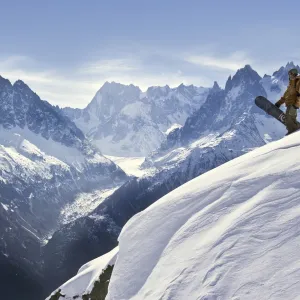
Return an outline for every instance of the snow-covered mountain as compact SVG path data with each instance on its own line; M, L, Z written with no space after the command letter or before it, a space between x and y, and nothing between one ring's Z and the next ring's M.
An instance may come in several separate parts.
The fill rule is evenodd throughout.
M205 103L193 114L189 117L183 127L173 130L159 149L147 157L143 165L145 169L150 167L169 172L181 173L185 169L184 174L191 172L195 169L199 169L200 164L206 163L207 171L211 167L207 163L209 161L216 161L218 157L213 155L219 153L219 157L229 160L240 155L245 152L262 145L273 140L277 140L285 134L285 128L273 118L268 116L254 105L254 98L259 95L268 96L263 85L264 81L248 64L245 67L237 71L233 77L229 77L224 90L218 90L209 94ZM206 149L210 147L212 155L209 160ZM281 91L275 95L274 102L285 91ZM206 155L205 161L202 155Z
M76 276L58 288L66 300L71 299L76 295L81 299L82 294L89 294L99 285L94 283L108 270L112 270L112 275L105 278L109 282L107 300L122 299L179 299L279 299L298 299L300 284L300 277L298 263L299 259L300 193L297 187L300 176L299 132L264 146L230 161L196 178L176 189L131 219L123 229L119 238L119 247L82 267Z
M62 111L76 123L76 124L100 149L104 154L116 156L144 156L159 147L161 143L165 138L167 130L175 124L183 125L187 117L202 105L211 89L192 86L184 86L183 84L176 88L164 87L150 87L144 94L138 87L131 85L128 86L113 82L111 83L106 82L97 93L89 105L84 109L78 109L66 108ZM218 89L217 82L213 88L213 90Z
M282 67L278 70L274 72L272 76L268 75L264 75L263 79L262 80L262 84L267 94L269 100L270 99L276 99L277 95L279 94L283 94L285 90L289 80L288 77L288 71L293 68L296 68L300 74L300 67L292 62L288 62L285 67Z
M202 136L206 135L213 132L223 133L233 126L237 122L244 120L249 117L250 122L254 122L260 132L260 135L264 140L277 139L282 135L282 125L278 124L270 117L268 117L255 106L253 100L256 96L261 95L267 97L268 95L270 100L274 101L280 97L284 91L284 83L275 77L270 77L270 81L275 81L283 87L271 95L269 91L267 83L266 77L262 79L248 64L245 67L239 70L233 77L229 77L226 83L225 90L218 91L209 95L206 102L201 108L188 118L184 126L173 131L168 136L166 142L163 143L161 150L171 150L173 147L186 145ZM253 115L254 119L250 120ZM268 127L267 123L270 123Z
M107 300L118 299L243 299L298 299L300 286L299 259L299 241L300 211L298 182L300 178L299 132L279 141L274 142L225 164L195 179L175 190L129 221L119 237L120 249L110 282Z
M146 175L137 179L133 179L123 186L104 201L88 216L77 220L60 229L49 242L46 247L47 253L58 253L54 256L48 255L49 259L48 264L53 268L53 273L57 277L59 273L63 271L62 278L66 277L67 271L69 275L87 261L89 254L91 259L97 257L93 251L86 255L84 244L91 240L100 253L106 253L107 244L103 244L103 228L114 228L109 240L109 245L117 245L115 238L128 220L135 214L141 211L169 192L190 180L233 159L284 135L286 130L280 123L265 114L254 106L254 98L259 95L268 95L264 87L264 80L248 65L237 71L235 75L229 78L223 91L218 87L210 92L205 103L188 118L183 126L170 132L167 141L155 152L144 161L143 168ZM72 259L69 259L68 250L75 239L79 250L72 254ZM279 99L284 90L280 90L271 100L275 101ZM54 249L60 248L59 252ZM277 79L273 75L273 80Z
M90 191L119 185L127 178L124 172L111 161L103 156L97 149L88 142L76 125L63 115L59 109L40 99L26 84L19 80L13 85L7 80L0 76L0 225L0 259L6 270L0 272L4 279L0 281L1 288L8 299L18 298L25 293L28 297L30 288L33 282L41 283L42 271L43 264L41 254L41 248L47 238L58 226L61 209L67 204L72 202L77 193ZM31 299L40 299L39 291L34 290ZM12 274L10 270L15 270L15 274L20 274L24 281L19 277ZM12 285L18 287L12 290L6 288ZM26 282L31 281L26 288ZM22 293L23 288L28 291Z

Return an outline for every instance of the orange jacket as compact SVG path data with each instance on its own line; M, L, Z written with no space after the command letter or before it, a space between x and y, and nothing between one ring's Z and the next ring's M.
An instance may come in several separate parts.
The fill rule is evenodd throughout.
M284 94L279 101L276 102L281 105L281 104L285 103L287 105L285 106L294 105L300 108L300 76L298 76L294 79L289 81L289 85L288 85L287 89Z

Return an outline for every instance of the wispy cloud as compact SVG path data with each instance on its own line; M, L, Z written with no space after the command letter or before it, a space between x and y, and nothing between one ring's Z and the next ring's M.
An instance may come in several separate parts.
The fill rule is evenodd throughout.
M45 83L47 82L51 82L51 71L41 71L33 70L36 64L34 60L26 56L16 55L14 56L9 56L4 58L0 58L0 64L1 76L8 77L11 81L15 81L19 79L24 81L37 82Z
M97 74L101 75L119 72L128 72L132 71L137 70L140 68L140 61L136 59L123 58L123 59L119 58L117 59L110 59L100 60L93 62L91 62L86 64L78 70L79 73L96 75Z
M196 65L213 67L214 68L224 69L232 71L235 71L240 68L246 65L247 64L251 64L253 61L249 58L245 52L239 51L240 52L235 52L231 54L226 57L215 56L209 55L192 55L185 57L185 61Z
M146 90L150 86L162 86L167 84L172 87L178 86L182 83L189 85L190 84L211 87L215 79L222 85L231 72L228 71L235 71L251 61L244 52L236 52L224 57L203 54L199 55L184 55L173 52L169 53L147 52L144 50L142 54L120 56L109 58L92 61L85 62L77 66L55 69L43 62L37 61L25 56L12 56L4 58L0 58L0 75L12 81L20 79L27 83L41 98L59 106L84 107L90 102L97 91L106 81L113 81L125 84L133 84L139 86L142 90Z
M5 58L0 58L0 75L5 78L9 79L12 83L19 79L23 81L43 99L60 106L85 107L99 87L98 83L94 81L90 81L84 78L76 78L73 74L76 73L71 71L69 76L63 74L57 70L49 69L44 70L40 63L26 56L10 56Z

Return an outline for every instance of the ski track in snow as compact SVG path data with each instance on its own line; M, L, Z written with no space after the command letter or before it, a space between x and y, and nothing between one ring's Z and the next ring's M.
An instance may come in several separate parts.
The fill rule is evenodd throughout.
M119 256L111 280L107 300L150 299L171 300L188 299L207 300L232 299L236 300L261 299L300 299L300 256L299 252L300 238L300 192L299 188L300 172L299 132L246 154L202 175L180 187L164 197L142 212L132 218L123 229L119 239L120 247Z

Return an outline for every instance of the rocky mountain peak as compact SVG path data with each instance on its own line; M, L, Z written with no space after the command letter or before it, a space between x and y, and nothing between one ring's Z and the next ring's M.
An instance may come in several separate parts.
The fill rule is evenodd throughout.
M299 68L299 66L294 64L294 62L292 61L287 63L285 68L287 69L298 68Z
M250 65L246 64L244 68L239 69L236 73L232 78L232 85L234 86L238 86L242 84L253 84L258 82L262 79L261 78L257 72L252 69Z
M141 91L139 87L133 85L133 84L128 85L124 85L113 81L111 82L105 82L103 86L101 87L99 91L101 94L105 94L105 93L113 95L120 95L120 93L130 94L134 94L138 95Z
M296 68L300 74L300 68L297 64L296 66L293 61L289 62L288 62L285 67L283 66L278 70L273 73L273 76L277 79L282 81L286 84L287 84L289 80L288 75L288 71L291 69Z
M29 96L33 94L35 94L29 87L28 85L21 80L17 80L13 85L13 89L16 91L21 93L27 96Z
M216 82L218 81L214 81L213 87L209 90L212 92L217 92L221 91L221 89L218 83Z
M227 80L225 86L225 90L226 92L230 90L232 87L232 79L231 75L230 75Z
M171 88L167 85L163 87L159 86L153 86L148 88L146 93L149 98L159 98L168 95L171 89L169 89Z
M7 88L11 88L12 86L11 82L7 79L6 79L1 76L0 77L0 91L5 89Z
M28 85L23 82L22 80L17 80L13 85L14 88L25 89L29 89Z

